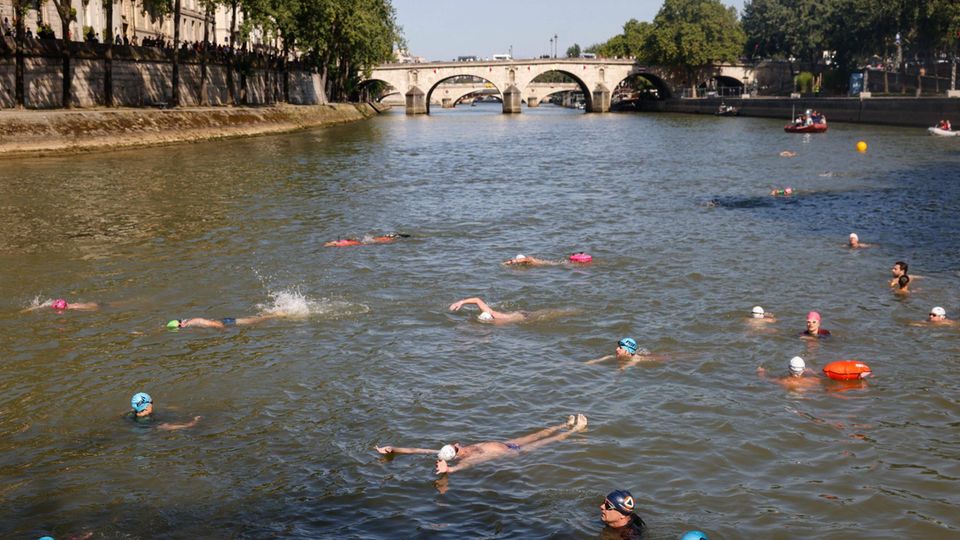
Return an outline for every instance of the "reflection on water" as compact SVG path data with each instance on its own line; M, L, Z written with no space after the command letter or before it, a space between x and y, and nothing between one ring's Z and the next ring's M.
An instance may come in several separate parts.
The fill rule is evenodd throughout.
M599 530L598 504L613 487L632 490L655 539L697 527L719 538L847 538L851 532L945 538L957 534L959 340L955 329L912 327L935 304L960 317L960 186L955 182L960 147L917 130L837 124L820 137L783 134L782 121L669 115L592 115L546 107L511 116L480 106L412 118L396 112L364 123L286 135L38 161L0 162L0 350L4 351L0 381L0 536L93 535L97 537L595 537ZM501 440L561 421L575 411L590 417L588 431L532 453L471 468L436 486L431 455L383 461L372 449L376 443L436 448L451 441ZM759 364L778 377L795 354L816 370L836 358L867 360L875 376L862 386L826 384L794 393L755 375ZM479 295L499 310L565 310L551 320L496 327L447 310L451 301ZM137 429L120 419L135 391L147 391L170 419L204 416L195 429L169 432ZM177 317L240 317L261 312L291 315L242 328L166 332L164 322ZM629 335L663 359L620 370L614 361L587 366ZM517 253L557 260L577 250L592 253L594 264L517 270L499 263ZM894 297L886 286L892 261L903 259L917 276L910 297ZM383 245L328 249L326 240L398 231L413 237ZM105 304L97 312L20 311L58 297ZM820 310L833 339L812 343L797 338L808 310ZM744 324L751 307L760 304L779 320L761 333ZM854 252L843 247L851 231L875 247ZM799 191L792 197L769 197L771 188L790 185ZM869 153L855 152L857 140L869 141Z

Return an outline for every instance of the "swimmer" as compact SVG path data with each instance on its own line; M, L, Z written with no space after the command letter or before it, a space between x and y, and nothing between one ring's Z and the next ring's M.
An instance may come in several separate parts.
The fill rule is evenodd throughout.
M550 266L563 264L562 262L539 259L521 254L517 254L514 258L506 260L501 264L509 266L525 266L529 267Z
M499 312L492 309L481 299L476 297L472 297L466 299L460 300L448 306L450 311L459 311L463 305L472 304L477 306L482 311L478 317L479 322L498 324L504 324L524 321L530 317L529 313L523 311L509 312Z
M569 416L565 423L543 429L529 435L504 441L489 441L463 446L459 443L447 444L439 450L419 448L403 448L390 446L376 447L376 451L384 455L407 454L437 454L435 474L453 473L490 460L507 455L513 455L532 451L553 442L561 441L578 432L585 430L588 419L582 414ZM455 459L459 461L455 466L447 463Z
M627 337L619 340L614 355L608 355L592 360L585 362L585 364L590 365L609 360L616 359L620 364L620 370L622 371L643 361L661 360L662 359L652 354L646 349L638 347L638 343L632 338Z
M932 308L925 321L916 321L909 324L917 326L951 326L955 325L957 321L947 318L945 310L943 307L937 306Z
M788 364L789 374L779 378L772 378L768 377L765 368L761 366L757 367L757 372L760 377L778 384L789 390L796 390L816 385L821 383L820 378L816 376L815 372L807 368L804 360L801 357L797 356L791 359Z
M131 404L132 410L125 415L138 424L148 424L156 421L152 399L149 394L142 392L137 392L131 399ZM195 426L200 420L202 416L195 416L192 421L184 423L171 423L167 422L155 425L157 429L168 431L189 428Z
M748 318L748 322L753 323L777 323L774 313L766 312L761 306L753 306L750 317Z
M231 326L249 325L256 324L271 319L281 318L286 315L283 313L271 313L251 317L239 318L225 318L217 320L212 319L200 318L175 319L170 321L166 324L166 328L171 329L186 328L190 327L207 328L224 329Z
M100 309L100 304L95 302L77 303L69 303L65 300L61 298L46 302L43 303L43 304L25 309L21 312L27 312L36 310L45 307L49 307L55 311L60 312L69 310L88 311L95 311Z
M894 277L889 283L890 287L895 288L895 292L899 294L905 294L910 292L908 288L911 277L907 274L908 268L907 262L897 261L891 269L891 272Z
M792 187L788 187L781 189L773 189L770 193L771 196L790 196L795 193Z
M781 151L779 155L783 157L791 158L796 156L797 154L796 152L788 151L784 150L786 151Z
M344 247L361 245L380 244L391 243L400 238L410 238L412 235L399 233L390 233L390 234L379 236L365 236L363 239L359 240L351 238L343 239L339 239L335 241L328 241L323 244L324 247Z
M614 490L607 495L600 506L601 520L604 525L604 530L601 534L601 538L607 538L611 537L621 539L639 540L644 537L646 525L640 516L636 514L636 502L631 493L625 490Z
M855 233L850 233L848 241L848 246L852 249L867 248L872 247L872 244L863 243L859 241L859 236Z
M831 335L831 331L820 328L821 322L821 317L819 313L815 311L812 311L807 314L806 329L800 335L804 337L812 337L816 338L827 337Z

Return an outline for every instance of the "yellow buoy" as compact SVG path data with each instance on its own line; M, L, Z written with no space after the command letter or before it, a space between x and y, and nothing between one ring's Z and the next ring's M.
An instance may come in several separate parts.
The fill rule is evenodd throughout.
M857 151L862 153L867 151L868 146L866 142L864 141L860 141L856 143L856 147Z

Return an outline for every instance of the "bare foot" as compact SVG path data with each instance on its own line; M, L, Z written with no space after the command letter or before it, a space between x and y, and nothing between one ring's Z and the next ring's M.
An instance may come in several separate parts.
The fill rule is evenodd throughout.
M582 414L578 414L576 419L576 423L572 429L574 431L583 431L587 426L588 421L586 416Z

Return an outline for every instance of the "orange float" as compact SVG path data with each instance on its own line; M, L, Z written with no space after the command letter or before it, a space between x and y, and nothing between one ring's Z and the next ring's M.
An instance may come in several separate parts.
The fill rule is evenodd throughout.
M869 366L862 362L855 360L841 360L832 362L823 367L823 371L829 378L842 381L862 379L870 376L872 372Z

